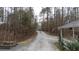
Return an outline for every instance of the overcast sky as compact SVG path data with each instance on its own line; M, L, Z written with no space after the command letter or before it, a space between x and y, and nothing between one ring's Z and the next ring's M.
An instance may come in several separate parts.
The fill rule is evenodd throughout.
M37 19L38 23L40 18L39 15L41 11L42 7L33 7L35 15L37 15L38 21Z
M37 15L38 19L38 23L40 21L42 21L42 18L41 20L39 15L42 9L42 7L33 7L35 15ZM54 11L52 6L52 10L51 10L53 14Z
M39 15L40 12L42 8L40 7L33 7L34 9L35 15Z

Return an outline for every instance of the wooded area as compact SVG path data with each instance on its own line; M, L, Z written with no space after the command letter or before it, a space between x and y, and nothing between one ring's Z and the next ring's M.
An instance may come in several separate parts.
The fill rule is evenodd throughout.
M40 14L43 19L42 26L42 30L45 31L52 33L55 35L58 35L59 34L58 27L71 22L74 21L79 20L79 7L43 7L40 13ZM66 35L65 36L68 34L68 36L72 34L72 33L69 34L69 32L71 32L70 30L72 29L67 29L69 30L62 30L66 33L62 35ZM53 13L52 11L53 8ZM75 27L75 29L76 29L76 28ZM78 32L78 31L77 30L77 32Z
M34 16L34 11L32 7L25 7L27 8L21 7L0 7L0 22L1 20L0 29L0 42L5 41L11 41L9 42L14 41L19 42L25 40L27 40L23 38L28 38L28 37L33 35L36 31L37 23L36 19L37 19L35 15Z

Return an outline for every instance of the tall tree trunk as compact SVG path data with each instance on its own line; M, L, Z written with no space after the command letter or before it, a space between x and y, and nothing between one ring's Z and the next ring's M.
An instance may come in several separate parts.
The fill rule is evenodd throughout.
M47 31L49 31L49 20L48 16L49 16L48 12L48 8L47 10Z
M64 23L63 16L64 18L63 12L63 8L65 7L62 7L62 24L61 25L65 24Z
M4 7L2 7L2 21L3 23L4 11Z
M76 18L78 21L78 6L76 12L77 16L76 14Z
M75 9L75 21L76 19L76 15L77 17L76 10L76 6Z
M32 23L32 18L31 11L32 13L31 7L29 7L30 15L29 13L30 17L30 26Z
M44 13L43 15L43 23L44 21Z
M55 21L56 23L55 14L55 6L54 9L54 29L55 27L55 23L56 25Z

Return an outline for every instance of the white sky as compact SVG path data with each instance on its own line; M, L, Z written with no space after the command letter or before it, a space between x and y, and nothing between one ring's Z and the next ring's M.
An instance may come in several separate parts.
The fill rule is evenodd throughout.
M34 9L35 15L39 15L40 12L42 8L40 7L33 7Z
M37 15L38 19L38 22L42 21L42 18L41 20L39 15L42 9L42 7L33 7L35 15ZM52 10L52 14L54 10L53 11L53 6L51 12Z
M38 23L40 18L39 15L42 9L42 7L33 7L35 15L37 16L38 20L37 19Z

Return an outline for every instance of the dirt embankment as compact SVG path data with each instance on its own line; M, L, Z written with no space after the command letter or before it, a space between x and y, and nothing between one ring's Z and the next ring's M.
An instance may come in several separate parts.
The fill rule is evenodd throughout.
M3 30L0 30L0 41L12 41L21 42L27 40L32 37L36 36L37 32L31 32L28 34L27 35L19 33L15 34L14 33L14 32L7 31Z
M17 42L22 42L28 40L26 41L30 41L30 38L34 38L37 34L37 32L35 32L31 34L23 37L17 39Z

